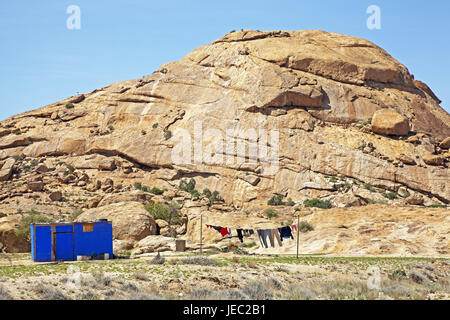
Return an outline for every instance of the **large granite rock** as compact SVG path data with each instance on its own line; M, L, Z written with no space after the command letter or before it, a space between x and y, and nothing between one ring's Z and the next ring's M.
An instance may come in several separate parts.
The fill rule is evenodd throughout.
M87 210L77 217L76 221L93 221L99 219L107 219L112 222L113 230L113 238L120 240L129 240L138 241L150 235L155 235L157 231L156 223L153 217L140 202L119 202Z
M432 196L447 204L450 200L448 168L443 160L427 160L426 156L435 152L436 143L450 136L450 115L439 106L440 101L426 84L415 80L406 68L381 48L364 39L320 31L285 31L263 32L247 30L228 34L210 44L197 48L178 61L165 64L152 74L139 79L120 82L83 94L83 98L71 98L1 121L2 128L8 128L1 139L0 152L11 155L18 147L24 156L33 158L65 156L72 158L75 168L89 171L92 182L116 174L117 158L125 159L129 165L121 167L124 176L115 176L114 185L106 189L110 193L128 176L133 177L139 169L145 170L145 175L134 179L152 187L173 189L184 176L195 177L199 191L205 188L218 191L225 202L241 207L264 204L275 193L285 194L296 201L318 193L331 192L324 177L340 175L387 190L394 190L401 185L413 191ZM410 130L424 135L418 145L389 136L407 134ZM200 126L205 134L208 129L214 131L204 137L202 144L204 153L194 150L193 142ZM258 152L268 151L267 162L247 153L255 140L261 142ZM177 162L173 155L180 147L189 146L192 157ZM217 149L228 138L243 144L244 148ZM211 155L224 155L221 163L208 163L208 150ZM251 133L265 130L267 141L262 138ZM67 110L64 105L75 100L73 109ZM364 125L370 118L372 123L372 132ZM440 165L427 167L421 159ZM278 131L278 145L270 140ZM367 153L364 144L370 142L373 147ZM100 190L89 185L86 190L93 192ZM405 159L397 163L392 159ZM13 134L20 130L22 135Z
M8 158L8 159L2 162L0 162L0 181L5 181L9 179L12 173L14 164L15 164L15 160L12 158Z
M17 227L18 227L22 219L22 216L18 214L19 215L13 215L0 218L0 252L2 251L10 253L25 252L29 252L30 248L30 242L26 239L16 234Z
M407 135L410 129L408 119L393 110L383 109L375 112L373 116L372 123L372 131L376 133L390 135L396 135L400 136Z

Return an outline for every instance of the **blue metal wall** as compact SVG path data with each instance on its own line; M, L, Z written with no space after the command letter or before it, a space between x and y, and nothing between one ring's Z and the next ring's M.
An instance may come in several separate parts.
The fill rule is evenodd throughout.
M97 222L93 223L93 230L90 232L83 232L83 223L77 223L62 225L55 225L53 234L51 224L31 224L31 256L32 260L37 262L52 261L52 237L55 236L55 260L76 260L78 255L87 256L98 256L107 253L111 259L113 256L113 243L112 222Z
M93 228L93 232L83 232L83 223L74 223L74 247L75 257L78 255L88 255L86 256L98 255L108 253L110 258L113 256L113 242L112 244L113 237L112 230L112 226L111 222L96 222Z

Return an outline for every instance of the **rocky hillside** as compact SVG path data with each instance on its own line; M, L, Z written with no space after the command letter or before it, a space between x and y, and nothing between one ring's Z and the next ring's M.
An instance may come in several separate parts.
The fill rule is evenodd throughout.
M264 32L248 31L230 33L212 43L196 49L179 61L166 64L147 77L117 83L6 119L0 123L0 217L17 215L19 225L21 217L39 212L52 219L68 219L76 217L84 210L130 201L145 204L169 201L177 202L183 219L178 221L177 234L185 234L190 216L200 213L196 208L211 212L235 211L260 216L272 197L301 211L307 201L315 198L334 207L357 206L364 213L365 205L377 203L404 206L446 206L450 201L449 164L450 156L450 115L440 107L440 101L426 84L415 79L406 68L381 48L366 40L322 31ZM150 234L156 234L168 227L162 222L157 226L147 220L148 230L130 240L137 241ZM199 194L180 190L181 179L193 179ZM205 188L219 192L217 197L201 193ZM151 215L140 214L140 219L152 219Z

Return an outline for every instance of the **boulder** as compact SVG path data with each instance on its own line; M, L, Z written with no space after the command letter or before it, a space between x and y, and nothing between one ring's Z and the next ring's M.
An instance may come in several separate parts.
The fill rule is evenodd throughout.
M158 219L155 221L159 228L164 228L169 226L168 222L164 220L160 219Z
M157 252L171 251L175 251L175 238L167 237L160 235L155 236L151 235L153 236L148 236L137 243L132 251L132 256L134 256L146 253Z
M450 153L446 153L448 154L433 155L431 154L423 156L423 161L427 164L433 166L440 166L445 164L446 160L450 157Z
M41 173L47 173L49 170L49 168L43 164L39 164L36 168L36 172Z
M133 191L128 191L106 195L98 204L98 206L103 206L108 205L114 203L123 202L127 202L132 201L139 202L143 204L150 204L155 202L152 200L153 196L152 194L138 190L131 190Z
M13 215L1 218L0 219L0 251L9 252L7 253L30 252L30 242L26 239L16 234L16 231L22 219L22 215Z
M404 197L402 198L406 198L410 196L410 194L407 189L408 188L406 188L402 186L402 187L399 188L397 192L399 196Z
M155 235L157 231L155 220L151 214L145 209L144 205L138 202L119 202L87 210L77 217L76 221L92 221L98 219L107 219L112 222L113 228L113 235L114 239L123 240L129 240L138 241L150 235Z
M111 171L116 169L116 165L114 159L108 158L101 162L100 161L99 168L100 170L104 170Z
M2 163L1 161L0 164L0 181L8 181L12 173L14 164L16 162L14 158L9 158Z
M339 194L335 196L332 197L330 202L331 202L334 207L347 207L360 206L361 204L361 199L354 195L353 193L349 192L350 193Z
M382 109L375 112L372 119L371 126L372 132L385 135L394 135L401 136L408 135L410 128L408 119L401 115L397 112L393 110L386 109Z
M63 196L61 191L54 191L50 193L49 197L51 201L61 201Z
M407 155L403 154L401 154L401 155L397 157L397 160L407 165L416 165L416 161L411 157Z
M450 147L450 137L445 138L444 141L443 139L439 145L440 148L445 149L449 149Z
M406 199L407 204L412 205L422 205L424 202L424 197L421 195L416 193L411 195Z
M42 191L43 190L45 185L43 181L28 181L27 184L29 190L36 192Z

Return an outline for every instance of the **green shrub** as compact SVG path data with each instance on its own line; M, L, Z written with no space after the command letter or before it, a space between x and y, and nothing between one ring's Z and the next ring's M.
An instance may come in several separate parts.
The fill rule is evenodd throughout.
M364 184L364 186L363 187L368 190L372 192L375 192L375 190L372 186L368 184Z
M382 195L386 198L390 200L397 199L397 195L398 196L396 192L388 192L386 193L382 193Z
M195 189L193 190L191 190L190 193L192 196L194 200L199 199L200 195L200 193Z
M313 227L309 222L305 221L301 221L298 227L299 231L303 233L307 233L307 232L315 230L314 229Z
M179 184L179 189L188 192L190 192L195 189L196 182L195 179L192 178L188 180L182 179Z
M326 177L330 182L334 183L338 181L338 180L336 176L326 176Z
M172 132L170 130L166 129L164 129L164 136L165 140L167 140L171 138L172 136Z
M152 128L157 128L158 127L158 123L154 123L152 126Z
M282 201L283 197L283 196L279 194L274 194L272 198L268 200L267 204L273 206L280 206L286 204Z
M70 109L74 108L74 104L70 103L66 104L65 107L66 109Z
M329 209L332 207L330 201L328 200L322 200L315 198L311 199L309 199L304 201L304 205L308 207L313 207L325 209Z
M170 225L175 224L179 224L182 222L181 218L178 214L179 206L176 202L171 202L166 204L159 203L149 204L144 207L155 219L159 219L167 221Z
M32 168L33 167L34 167L38 165L39 163L39 161L35 159L33 159L30 164Z
M142 186L141 189L142 191L147 192L148 192L148 187L146 186Z
M294 206L295 204L295 202L290 198L288 198L287 201L286 205L289 206Z
M133 185L135 189L140 190L142 189L142 184L139 182L135 182Z
M220 198L219 193L218 191L211 192L208 188L206 188L203 190L203 194L209 201L208 206L211 206L214 202Z
M162 190L156 187L153 187L149 192L156 195L162 195L164 192L164 190Z
M66 167L69 171L74 172L75 171L75 167L70 164L65 163Z
M265 216L269 219L274 218L272 217L277 217L278 215L277 211L273 209L266 209L264 212Z
M446 208L447 206L443 204L432 204L427 207L431 208Z
M109 125L108 128L112 133L114 131L114 127L111 125Z

